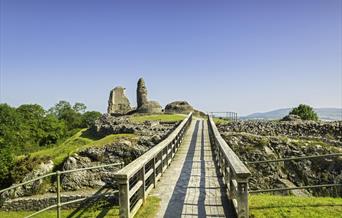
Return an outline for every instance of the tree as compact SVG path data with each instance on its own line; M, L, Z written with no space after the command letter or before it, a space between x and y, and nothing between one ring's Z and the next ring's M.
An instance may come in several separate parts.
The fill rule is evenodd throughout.
M13 153L9 147L5 147L0 149L0 187L1 189L10 185L10 179L9 181L10 176L10 172L12 168L14 165L14 157Z
M84 113L86 109L87 108L85 104L77 102L76 102L73 107L73 110L76 112L80 113Z
M21 128L20 134L22 141L21 145L23 150L24 148L25 150L24 146L27 147L32 147L36 146L42 137L44 137L43 121L46 115L46 112L42 106L35 104L25 104L20 106L15 110L17 111L20 118Z
M55 115L58 119L62 119L63 114L67 111L72 110L73 110L70 103L66 101L62 100L60 101L53 107L49 109L49 113Z
M301 104L297 107L292 109L292 111L288 114L296 115L300 116L302 120L311 120L316 121L318 120L318 116L316 112L314 111L312 107L309 106L304 104Z
M20 136L22 128L19 115L15 109L6 104L0 104L0 149L5 148L12 148L14 151L18 146L18 144L20 140Z
M50 109L49 110L50 114L52 114L56 116L59 120L63 120L64 121L66 125L68 130L70 130L83 127L82 126L82 117L81 113L75 110L76 109L81 111L85 109L85 105L81 103L76 103L73 108L70 103L66 101L59 101L55 106Z
M85 112L82 116L82 125L83 127L87 127L89 128L93 123L94 125L95 120L97 120L102 114L100 112L94 111L89 111Z
M0 187L6 186L8 182L9 173L14 164L14 151L12 151L17 149L19 140L20 132L20 119L15 109L6 104L0 104Z
M66 135L66 127L65 122L62 121L57 119L55 116L51 115L48 115L44 118L43 123L43 128L44 132L43 136L39 139L39 143L38 141L39 146L43 146L53 144L55 144L62 138Z

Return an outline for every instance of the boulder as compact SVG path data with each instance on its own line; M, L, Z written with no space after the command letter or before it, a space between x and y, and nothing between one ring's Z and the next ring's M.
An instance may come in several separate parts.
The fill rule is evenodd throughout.
M118 86L111 90L108 102L108 106L107 110L108 114L125 114L132 110L130 106L130 103L128 99L125 94L125 88Z
M188 102L184 101L176 101L171 103L170 103L166 105L165 109L165 113L178 113L187 114L194 110L193 108Z
M140 107L137 110L138 113L160 113L162 112L162 108L158 102L156 101L148 101L148 102L144 104Z

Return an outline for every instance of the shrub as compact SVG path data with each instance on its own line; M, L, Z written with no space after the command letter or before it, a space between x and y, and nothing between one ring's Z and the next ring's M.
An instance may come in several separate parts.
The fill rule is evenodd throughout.
M318 120L318 116L316 112L314 111L312 107L309 106L304 104L301 104L297 107L292 109L292 111L288 114L296 115L300 116L302 120L311 120L316 121Z

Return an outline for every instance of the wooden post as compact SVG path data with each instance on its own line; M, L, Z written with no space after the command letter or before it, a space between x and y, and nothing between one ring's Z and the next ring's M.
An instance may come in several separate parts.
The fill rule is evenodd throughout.
M61 218L61 192L60 194L61 190L61 186L60 175L61 175L60 171L58 171L56 172L57 178L57 218Z
M118 180L119 186L119 194L120 214L120 218L129 218L130 216L130 209L129 190L129 183L128 178L124 178L126 179L120 179Z
M238 191L237 195L238 207L238 214L237 214L239 218L248 218L249 214L248 201L248 182L246 181L238 181L238 188L237 186Z

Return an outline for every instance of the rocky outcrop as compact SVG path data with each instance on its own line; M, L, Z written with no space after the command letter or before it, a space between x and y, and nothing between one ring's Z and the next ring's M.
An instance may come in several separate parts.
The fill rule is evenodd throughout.
M123 139L117 142L110 143L102 147L91 147L67 158L63 164L62 170L68 170L95 166L114 163L129 163L160 142L168 136L179 123L167 124L161 124L157 122L132 123L128 116L115 117L107 115L103 115L96 123L92 129L93 133L96 137L102 137L111 134L130 133L134 133L133 137L126 140ZM84 171L80 171L68 174L63 174L61 178L61 182L63 190L71 191L83 188L96 188L104 186L114 186L116 185L113 178L114 174L119 168L118 166L116 167L109 167Z
M342 121L332 122L324 122L302 121L295 119L297 121L241 121L218 125L218 129L227 143L239 157L243 161L255 161L275 159L297 156L304 156L337 153L342 153ZM253 174L249 182L251 189L265 189L285 187L340 183L342 182L342 157L333 157L319 158L296 161L289 161L273 163L253 164L248 164L248 167ZM330 188L312 189L304 191L291 191L292 194L299 195L330 196L342 196L342 188ZM278 194L284 194L283 191ZM290 118L287 120L294 120Z
M35 181L19 187L15 189L12 189L6 192L2 193L0 197L1 201L2 202L7 199L16 198L24 196L28 196L39 193L40 192L45 192L48 190L42 190L43 188L44 179L40 179ZM50 159L49 161L40 163L33 171L28 173L19 183L20 183L34 179L38 177L46 174L52 172L53 168L54 168L54 164Z
M146 86L144 81L141 77L138 81L137 86L137 107L136 112L141 113L160 113L162 112L162 108L158 102L156 101L149 101L148 98L148 94Z
M328 158L319 158L308 160L279 162L275 163L249 164L248 167L252 174L252 176L249 181L249 185L251 189L268 189L273 188L288 187L288 184L294 184L295 186L316 185L321 184L342 183L342 157L330 157ZM285 157L315 155L333 153L338 153L342 152L342 148L332 146L316 141L292 139L281 136L280 137L274 136L268 137L242 133L226 133L222 134L223 138L239 157L243 161L256 161L283 158ZM317 196L342 196L342 187L335 189L314 189L308 190L308 193Z
M99 119L95 121L95 124L91 127L90 131L93 136L98 137L103 137L107 135L114 134L135 134L139 136L148 136L159 135L164 138L177 126L179 122L175 123L159 123L154 122L134 123L130 120L129 116L114 117L107 114L103 114Z
M147 150L147 148L136 144L134 146L130 141L124 140L123 141L112 143L105 146L101 148L89 148L77 154L75 154L67 158L63 165L62 170L69 170L88 167L114 163L128 163L142 154ZM112 166L114 167L109 167L89 170L85 171L80 171L62 175L61 180L62 187L64 190L71 191L77 190L84 187L91 188L98 188L104 186L114 186L115 184L113 177L115 172L117 172L120 168L120 166Z
M285 122L275 121L241 121L237 122L232 122L219 126L220 132L244 132L258 135L269 136L276 136L281 135L293 137L306 137L311 138L322 139L330 141L335 141L342 142L342 121L328 122L321 122L307 121L293 122L289 121Z
M125 134L134 133L140 128L129 121L128 117L123 116L119 117L115 117L108 114L103 114L100 118L95 121L94 125L90 128L91 134L95 135L97 137L103 137L107 135L114 134Z
M125 88L119 86L111 90L108 102L107 114L125 114L131 111L130 103L128 99L125 94Z
M193 111L194 110L193 108L188 102L184 101L177 101L170 103L166 105L165 109L165 113L176 113L187 114Z

